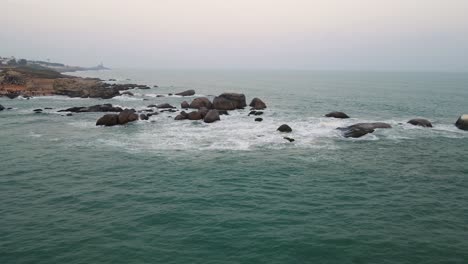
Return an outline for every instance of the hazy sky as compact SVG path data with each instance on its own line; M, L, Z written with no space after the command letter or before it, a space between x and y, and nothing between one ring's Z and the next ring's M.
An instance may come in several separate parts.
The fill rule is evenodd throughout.
M95 65L102 61L112 67L196 68L272 68L328 70L431 70L468 71L468 0L135 0L0 0L0 56L10 55L36 59L48 59L73 65Z

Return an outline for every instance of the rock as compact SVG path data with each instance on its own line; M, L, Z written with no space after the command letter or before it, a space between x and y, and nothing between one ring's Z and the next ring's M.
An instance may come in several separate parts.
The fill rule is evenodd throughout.
M155 97L166 97L163 95L158 95Z
M35 109L32 111L37 112L42 112L44 110L40 109Z
M147 107L151 108L155 108L158 106L154 104L150 104L152 105L148 105Z
M249 106L254 108L255 109L259 110L267 108L266 104L260 99L258 98L254 98L249 105Z
M114 126L119 124L119 115L115 114L107 114L97 120L96 125L97 126Z
M250 111L248 115L248 116L253 115L257 116L262 115L263 115L264 112L260 111L257 111L253 110L254 111Z
M174 94L170 93L169 92L168 96L172 96Z
M201 113L197 111L193 111L189 113L188 112L187 119L192 120L199 120L203 119Z
M134 96L134 94L133 93L129 91L126 91L120 94L123 95Z
M186 109L190 107L189 103L187 101L183 101L181 104L181 108L185 108Z
M294 142L295 140L295 139L287 137L282 137L285 139L289 141L290 142Z
M468 132L468 114L463 114L463 115L459 117L455 124L457 128L461 129L462 130L467 130Z
M149 117L145 114L140 114L140 120L149 120Z
M327 114L326 113L325 117L329 117L336 118L344 119L351 118L348 115L342 112L331 112Z
M220 120L220 116L219 115L218 110L212 109L214 110L209 110L207 114L204 117L204 122L207 123L212 123L216 121Z
M220 97L215 97L213 101L213 108L217 110L232 110L236 109L236 103L230 100Z
M138 89L142 89L145 90L150 89L150 87L145 85L141 85L137 86Z
M158 85L153 85L153 88L158 88Z
M160 109L174 108L176 108L171 105L167 103L165 103L155 106Z
M74 107L63 110L59 110L58 112L73 112L77 113L86 112L121 112L124 110L123 109L119 107L115 107L111 104L104 104L100 105L95 105L87 107Z
M179 112L181 113L175 117L175 120L184 120L188 118L188 114L184 111L181 111L183 112Z
M219 115L229 115L228 111L226 110L218 110Z
M429 120L423 119L412 119L408 121L408 123L416 126L427 127L433 127L431 122Z
M47 107L43 109L47 110L52 110L54 108Z
M202 107L204 107L208 109L212 109L213 105L209 99L205 97L198 97L200 98L195 98L190 104L189 108L199 109Z
M286 133L292 132L292 128L286 124L284 124L280 126L277 130L277 131L284 132L288 132Z
M10 99L14 99L16 98L21 94L13 92L10 92L4 95Z
M115 79L108 79L108 81L118 81Z
M195 92L194 90L188 90L178 93L176 93L176 95L183 96L192 96L196 93Z
M202 118L204 118L209 111L210 110L205 107L202 107L197 111L201 114Z
M218 96L234 102L235 108L240 109L241 109L247 106L246 103L246 99L244 94L232 93L224 93ZM227 109L220 109L223 110L229 110Z
M2 111L6 108L4 106L0 105L0 111Z
M67 113L66 116L73 116L73 114L71 113Z
M263 120L263 118L255 118L254 122L255 121L258 122L262 122Z
M118 116L118 124L122 125L138 120L138 115L136 114L134 109L124 109Z
M347 138L351 137L354 138L358 138L370 133L372 133L377 129L379 128L384 129L391 128L391 125L386 123L378 122L374 122L376 123L360 123L346 127L342 128L336 128L339 130L343 131L343 136Z
M71 97L92 98L96 98L109 99L114 97L120 95L120 87L116 85L114 86L104 83L94 79L76 78L59 78L54 80L53 85L53 94L59 95L63 95ZM121 89L127 89L125 87Z

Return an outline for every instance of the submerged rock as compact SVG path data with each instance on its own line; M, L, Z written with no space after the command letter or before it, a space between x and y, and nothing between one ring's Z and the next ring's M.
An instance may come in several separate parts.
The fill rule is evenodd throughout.
M281 125L280 127L278 127L277 131L289 133L292 132L292 128L288 125L286 124Z
M351 118L348 115L343 112L331 112L327 114L326 113L325 117L329 117L336 118L344 119Z
M254 109L259 110L267 108L266 104L260 99L258 98L254 98L249 105L251 107Z
M343 131L343 136L347 138L351 137L354 138L358 138L370 133L374 133L375 129L381 128L379 129L385 129L392 128L390 124L380 122L377 122L373 123L360 123L352 125L347 127L341 128L336 128L339 130Z
M122 92L121 95L135 96L134 95L133 93L129 91L124 91L126 92Z
M463 114L463 115L459 117L455 124L457 128L461 129L462 130L467 130L468 132L468 114Z
M149 117L145 114L140 114L140 120L149 120Z
M100 105L95 105L87 107L74 107L63 110L59 110L58 112L73 112L77 113L86 112L121 112L124 110L123 109L119 107L115 107L111 104L104 104Z
M218 110L212 109L214 110L209 110L204 117L204 122L207 123L212 123L220 120L220 116L219 115Z
M205 108L209 109L213 108L213 105L209 99L205 97L198 97L200 98L196 98L190 103L189 108L200 109L201 107L205 107Z
M4 106L0 105L0 111L2 111L6 108Z
M163 104L158 105L155 107L162 109L175 108L175 107L167 103L163 103Z
M263 118L255 118L254 122L255 121L258 122L262 122L263 120Z
M191 89L192 90L188 90L178 93L176 93L176 95L183 96L193 96L195 93L195 91Z
M429 120L425 119L412 119L408 121L408 123L416 126L427 127L433 127L431 122Z
M283 139L288 140L290 142L294 142L295 140L295 139L287 137L283 137Z

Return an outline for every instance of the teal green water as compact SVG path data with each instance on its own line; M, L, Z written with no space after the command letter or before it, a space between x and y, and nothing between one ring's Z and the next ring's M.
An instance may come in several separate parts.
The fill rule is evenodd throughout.
M116 70L105 72L86 72L79 75L125 80L161 86L150 90L137 90L135 98L119 97L110 100L74 99L59 97L34 98L30 100L0 98L0 104L14 109L0 112L0 154L2 158L0 174L0 263L466 263L468 259L468 133L452 126L460 114L467 113L468 75L459 73L372 73L180 71ZM269 105L260 124L247 117L248 109L235 112L220 122L209 124L173 121L174 114L163 114L123 127L94 127L95 120L102 114L82 113L67 118L56 111L71 106L83 106L106 102L139 109L153 103L167 102L177 104L185 99L177 97L155 98L156 94L181 91L193 87L199 95L212 95L227 91L245 92L247 98L260 97ZM360 139L344 139L334 128L362 121L382 121L392 123L393 129L379 131ZM428 118L435 124L433 129L416 128L404 123L414 117ZM275 129L285 122L293 128L294 143L285 142ZM323 118L324 113L340 109L352 116L352 120L338 120ZM32 114L34 108L53 107L42 114Z

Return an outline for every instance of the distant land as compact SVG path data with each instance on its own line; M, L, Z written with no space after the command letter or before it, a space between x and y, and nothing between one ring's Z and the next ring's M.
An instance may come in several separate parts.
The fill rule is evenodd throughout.
M37 60L17 59L14 57L0 57L0 69L4 68L8 68L20 66L27 66L31 68L46 69L54 70L54 71L62 73L65 72L88 71L91 70L110 70L106 67L102 63L96 66L90 67L72 66L61 63Z

